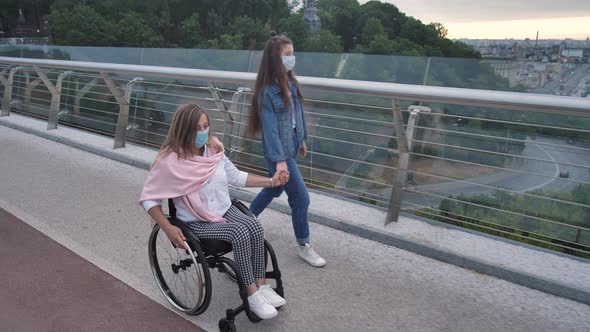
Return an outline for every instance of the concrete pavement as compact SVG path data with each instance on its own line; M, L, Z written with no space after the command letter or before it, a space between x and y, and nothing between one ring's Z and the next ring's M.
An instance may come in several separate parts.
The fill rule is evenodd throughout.
M267 238L274 244L283 273L288 303L277 318L254 325L241 316L235 323L240 330L275 331L523 331L587 331L590 324L590 306L557 297L361 238L316 224L311 224L312 241L329 263L324 269L315 269L300 261L295 255L289 216L268 209L261 215ZM167 307L152 277L147 256L147 242L150 226L136 201L146 176L145 171L34 136L0 126L0 206L140 292ZM225 309L238 304L235 285L222 275L213 272L214 293L211 308L200 317L188 317L194 323L208 330L214 331Z

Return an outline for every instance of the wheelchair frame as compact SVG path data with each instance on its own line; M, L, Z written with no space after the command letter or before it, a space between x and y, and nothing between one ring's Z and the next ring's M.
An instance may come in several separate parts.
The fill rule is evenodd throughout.
M160 228L158 224L154 225L149 240L148 251L152 272L159 287L167 301L177 309L191 315L200 315L206 311L210 303L212 295L212 283L209 269L216 269L222 273L226 273L229 278L237 282L242 303L238 307L227 309L225 317L219 320L219 327L221 331L236 331L234 320L237 315L244 311L251 322L258 323L261 319L250 311L246 287L243 284L243 278L233 260L224 256L233 250L230 243L220 240L199 239L186 223L176 218L176 210L171 198L168 202L169 210L169 220L171 224L181 229L191 250L184 250L190 257L178 261L178 265L174 263L169 266L163 267L159 265L157 254L157 238ZM170 268L174 274L178 274L178 270L190 268L195 263L195 268L203 274L197 272L199 281L201 285L196 305L192 307L183 307L168 286L162 275L162 268ZM265 273L265 279L275 279L276 285L275 291L284 298L284 293L281 276L275 252L269 242L265 239L265 266L267 266L269 257L272 265L272 270ZM232 199L232 204L245 214L255 218L251 211L242 203L236 199Z

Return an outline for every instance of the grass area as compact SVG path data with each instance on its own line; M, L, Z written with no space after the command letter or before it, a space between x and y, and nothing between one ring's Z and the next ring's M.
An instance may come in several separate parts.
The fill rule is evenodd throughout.
M449 178L466 179L479 177L493 174L497 172L497 170L492 168L481 166L477 166L458 162L428 158L413 159L410 166L410 170ZM422 185L448 182L448 180L446 179L419 174L416 174L414 178L417 184Z
M587 252L588 248L587 246L573 244L546 236L541 235L515 229L491 223L472 220L473 219L457 216L450 216L448 214L433 210L426 209L422 211L415 211L414 214L418 216L443 222L449 224L508 239L564 253L583 258L590 259L590 253Z

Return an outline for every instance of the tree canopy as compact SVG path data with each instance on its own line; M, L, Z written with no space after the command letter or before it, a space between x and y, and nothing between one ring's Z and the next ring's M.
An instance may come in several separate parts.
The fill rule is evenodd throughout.
M299 51L322 52L350 52L371 54L464 57L479 57L478 53L466 45L446 38L446 29L439 23L433 22L426 24L402 12L393 4L377 1L370 1L361 5L357 0L315 0L323 27L321 33L312 36L303 18L303 9L299 0L242 0L238 2L227 0L5 0L0 12L0 19L8 33L16 26L17 9L22 9L29 22L39 24L39 17L49 13L52 42L59 45L110 46L131 47L257 49L263 48L271 30L288 33Z

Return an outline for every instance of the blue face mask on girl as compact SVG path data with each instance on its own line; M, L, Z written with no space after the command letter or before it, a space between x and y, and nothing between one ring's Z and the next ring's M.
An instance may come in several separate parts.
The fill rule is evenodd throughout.
M201 148L206 144L209 137L209 128L208 128L204 131L198 131L196 136L195 143L198 148Z
M287 72L293 69L295 65L296 61L296 57L293 55L289 56L283 56L281 57L282 61L284 67Z

